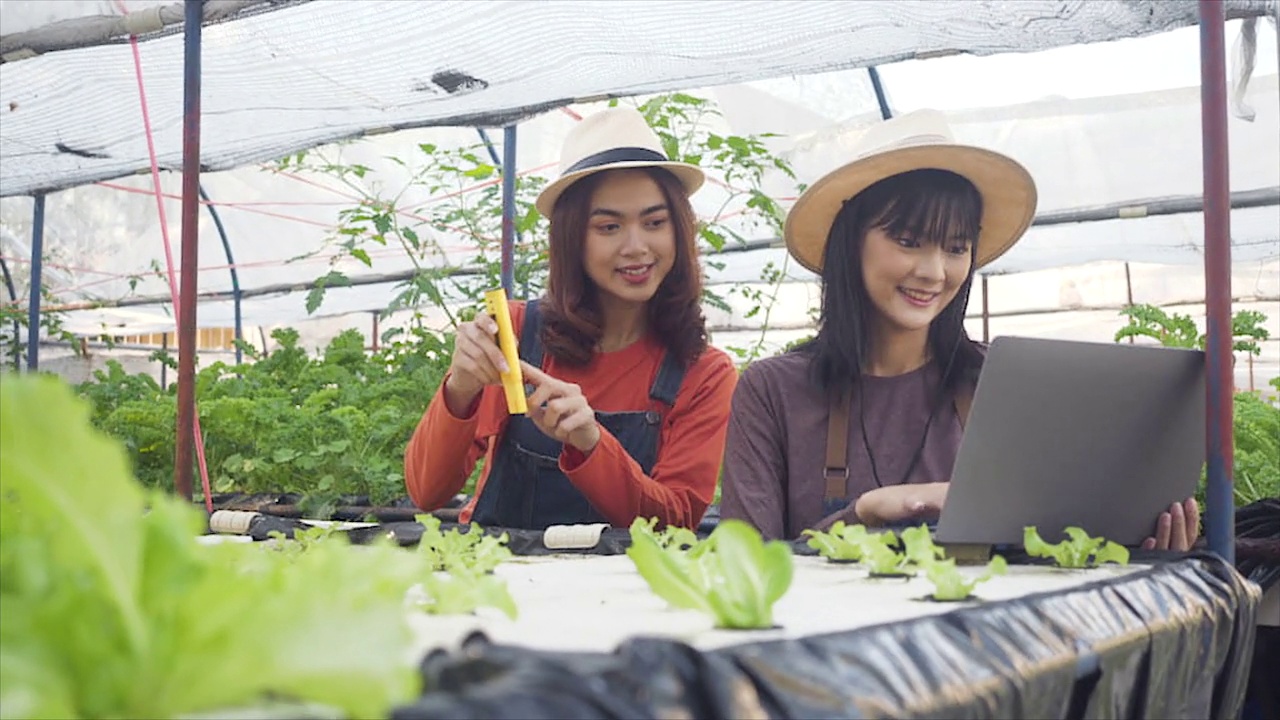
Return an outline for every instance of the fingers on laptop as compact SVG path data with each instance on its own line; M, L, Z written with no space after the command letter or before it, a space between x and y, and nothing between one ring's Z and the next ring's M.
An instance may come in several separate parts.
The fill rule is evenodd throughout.
M1199 507L1195 497L1184 500L1184 508L1188 533L1189 544L1192 545L1199 539L1201 518Z
M1167 512L1161 513L1157 521L1155 536L1147 538L1142 544L1142 549L1156 549L1161 550L1188 551L1198 538L1200 518L1198 505L1193 497L1181 503L1172 504Z
M1169 549L1177 551L1187 551L1190 547L1187 524L1187 518L1181 503L1172 504L1170 511L1171 519L1171 532Z

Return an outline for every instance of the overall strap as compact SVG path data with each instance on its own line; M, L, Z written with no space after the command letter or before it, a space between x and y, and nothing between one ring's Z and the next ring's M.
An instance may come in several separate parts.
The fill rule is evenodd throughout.
M848 479L849 475L847 462L848 424L850 403L852 394L850 386L843 390L832 394L830 399L824 477L826 482L824 500L833 500L848 498ZM954 396L954 405L962 430L965 428L974 398L974 388L966 384Z
M849 409L853 386L849 385L832 394L830 398L824 476L826 483L823 500L839 500L848 497L848 483L847 450Z
M541 337L541 315L539 305L540 300L534 299L525 303L525 312L520 334L518 349L520 358L534 367L541 368L544 352Z
M966 384L956 392L954 403L955 407L962 431L963 431L967 424L968 418L972 405L976 388Z
M675 399L682 385L687 370L675 358L671 353L667 352L664 356L650 391L650 398L663 403L669 407L674 406Z

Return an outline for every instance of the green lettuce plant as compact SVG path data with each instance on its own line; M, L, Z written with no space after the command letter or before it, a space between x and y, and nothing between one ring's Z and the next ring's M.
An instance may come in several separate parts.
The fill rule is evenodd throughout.
M864 546L863 562L873 576L897 576L908 577L914 574L907 556L895 549L898 545L898 539L892 531L869 534Z
M514 620L518 613L516 605L504 581L492 575L470 571L455 570L445 573L433 573L425 577L422 585L425 597L416 604L421 609L431 614L446 615L471 614L481 607L496 608Z
M862 524L848 525L843 521L836 521L827 532L805 529L801 535L809 537L808 546L818 551L820 555L834 561L857 561L863 558L863 548L868 536L867 529Z
M901 538L904 549L903 553L907 562L922 567L944 557L943 549L935 545L927 525L923 525L904 529L901 534Z
M194 538L204 529L201 515L187 503L144 489L131 477L122 447L90 428L88 407L57 379L49 376L0 376L0 655L0 707L5 718L166 717L239 708L281 697L335 707L354 717L378 716L417 693L419 677L403 660L412 640L403 609L405 593L425 573L419 556L385 544L355 550L338 534L295 554L276 553L260 544L225 543L202 547Z
M687 551L671 550L662 546L651 532L636 524L631 527L631 545L626 553L654 593L675 607L702 611L714 617L718 627L737 629L769 628L773 626L772 607L789 589L793 575L792 553L789 546L779 541L764 542L756 530L742 521L726 520L719 525L708 538Z
M418 514L415 519L424 527L419 544L419 552L426 556L431 569L443 571L458 570L489 574L500 564L512 557L512 553L506 546L510 538L505 532L496 538L485 534L479 525L473 524L467 533L461 533L455 528L447 532L440 531L441 521L430 514Z
M700 541L694 532L686 528L667 525L660 531L656 530L657 517L643 518L637 517L633 522L630 529L632 533L641 533L650 537L661 546L674 552L679 551L687 551L698 545Z
M1083 568L1094 567L1110 562L1123 565L1129 562L1129 552L1125 547L1100 537L1092 538L1082 529L1074 526L1065 528L1068 539L1055 544L1049 544L1040 537L1035 527L1029 526L1024 529L1024 546L1028 555L1053 559L1058 566L1065 568Z
M1007 562L1004 557L997 555L988 564L984 572L976 576L968 577L957 567L954 559L939 560L931 559L922 566L926 577L935 587L930 599L941 601L958 601L970 598L976 585L998 575L1007 574Z

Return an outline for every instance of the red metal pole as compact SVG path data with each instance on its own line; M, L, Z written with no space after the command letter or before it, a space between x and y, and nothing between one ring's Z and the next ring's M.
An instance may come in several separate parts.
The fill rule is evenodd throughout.
M201 43L203 12L203 0L186 0L184 32L184 90L182 203L180 281L178 317L177 429L175 467L175 492L189 502L192 498L195 427L195 410L196 298L197 294L200 157L201 81Z
M1225 14L1221 0L1199 0L1203 165L1204 187L1207 391L1206 439L1207 443L1207 512L1206 533L1210 549L1234 565L1233 434L1233 398L1234 384L1231 354L1232 335L1231 308L1230 212L1225 44L1224 36Z

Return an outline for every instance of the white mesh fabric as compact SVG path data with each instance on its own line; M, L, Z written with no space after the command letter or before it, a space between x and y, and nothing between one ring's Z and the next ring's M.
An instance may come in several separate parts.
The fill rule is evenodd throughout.
M628 95L825 71L940 54L1021 52L1156 33L1196 22L1196 3L1189 0L1132 0L1112 2L1034 0L943 3L932 0L769 2L717 1L495 2L479 0L425 2L331 0L296 5L207 27L204 31L202 160L214 171L277 157L298 149L379 129L435 125L500 125L570 101L608 95ZM64 51L0 64L0 196L27 194L135 173L148 167L130 48L117 44ZM183 37L176 35L142 42L141 56L161 167L181 167ZM1229 16L1263 14L1274 6L1274 0L1226 0Z

